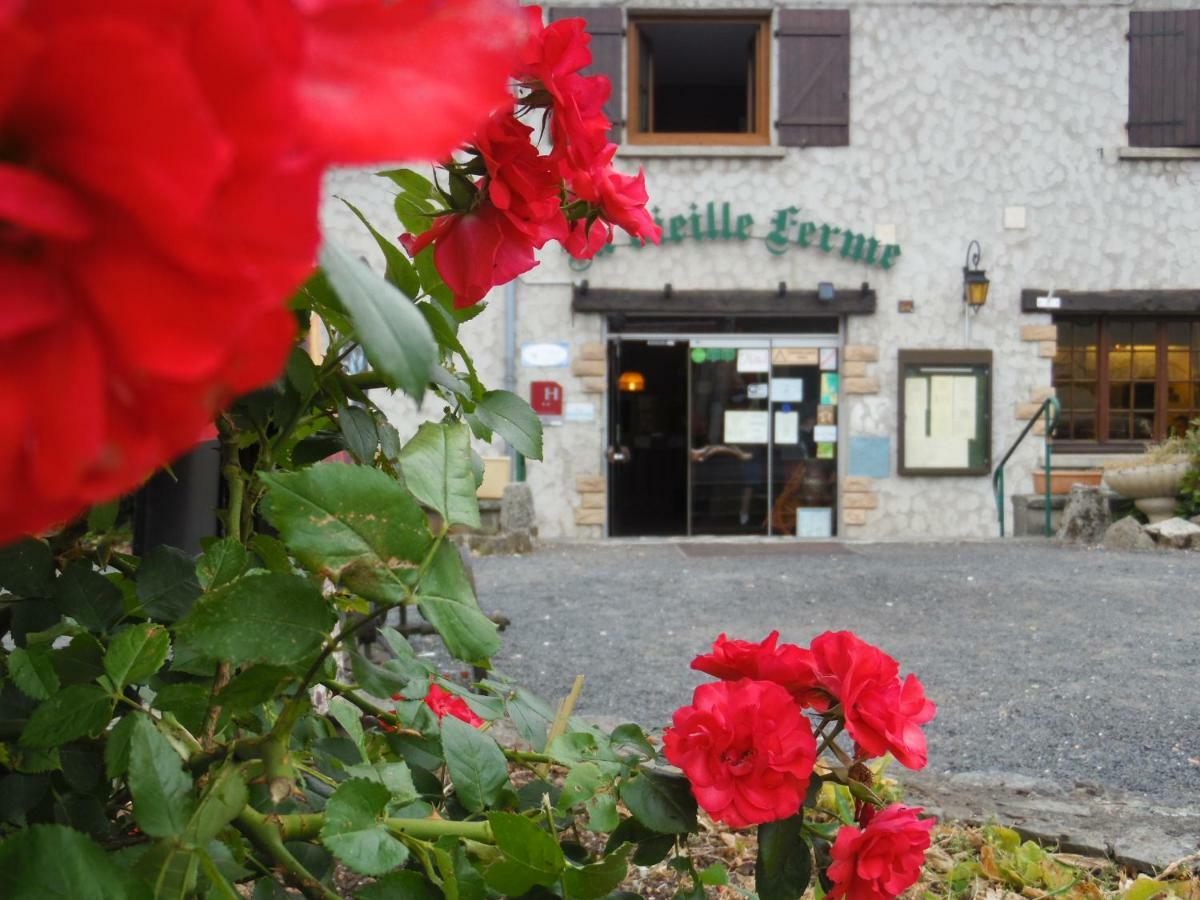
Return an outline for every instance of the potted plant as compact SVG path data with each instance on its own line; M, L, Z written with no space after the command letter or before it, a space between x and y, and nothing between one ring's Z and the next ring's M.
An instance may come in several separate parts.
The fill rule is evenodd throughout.
M1147 445L1146 452L1135 458L1112 462L1105 465L1104 482L1111 490L1134 501L1135 506L1145 514L1151 525L1173 517L1176 506L1176 499L1182 488L1183 481L1192 464L1188 438L1183 436L1172 436L1164 441Z

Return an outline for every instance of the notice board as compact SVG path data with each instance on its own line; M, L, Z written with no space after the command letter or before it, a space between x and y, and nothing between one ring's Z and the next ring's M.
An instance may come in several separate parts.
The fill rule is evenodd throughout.
M987 350L900 350L899 355L899 474L904 475L943 476L991 474L991 446L992 352Z

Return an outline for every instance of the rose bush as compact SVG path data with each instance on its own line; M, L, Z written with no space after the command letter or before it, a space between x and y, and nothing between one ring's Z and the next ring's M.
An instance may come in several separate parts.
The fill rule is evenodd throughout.
M0 5L7 56L0 70L0 270L0 343L11 363L0 378L0 637L0 891L6 897L153 898L334 897L338 868L362 875L357 898L609 897L630 867L669 859L699 893L723 876L691 865L687 836L701 829L697 804L734 827L758 826L757 894L763 900L796 900L813 878L846 896L882 896L910 884L927 826L890 805L866 761L887 751L918 765L932 705L889 657L846 633L818 637L811 647L721 639L693 665L723 680L700 687L659 744L634 724L605 731L571 714L576 691L554 708L490 667L500 643L496 625L483 615L449 529L480 525L471 439L501 437L531 459L541 457L541 424L521 399L482 385L461 334L488 289L530 266L547 240L587 256L612 238L613 226L654 241L642 177L615 172L602 109L608 82L579 74L590 60L581 20L542 25L539 13L491 0L113 0L104 4L50 0ZM139 534L147 553L130 554L127 504L99 503L83 518L47 527L130 487L214 425L224 481L220 530L195 558ZM445 155L472 134L432 181L408 169L388 170L408 256L360 215L387 263L383 277L332 244L312 274L318 177L328 163ZM466 688L414 651L401 631L383 627L386 663L357 639L401 606L415 607L451 657L484 672ZM403 390L440 413L404 442L372 399L371 388ZM546 116L553 145L544 153L524 117ZM315 333L327 346L317 362L294 343ZM342 363L361 348L370 368L352 374Z

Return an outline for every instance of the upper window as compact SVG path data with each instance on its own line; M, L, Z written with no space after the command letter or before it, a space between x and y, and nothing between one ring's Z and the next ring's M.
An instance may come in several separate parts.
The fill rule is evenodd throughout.
M787 147L844 146L850 143L850 12L843 9L779 9L774 15L774 34L771 16L740 13L690 16L646 13L627 17L621 6L582 7L550 7L550 20L583 16L591 37L592 64L584 72L607 76L613 89L604 110L613 125L608 138L616 143L739 145L770 144L773 134L778 145ZM776 68L777 97L771 98L772 66Z
M1130 14L1129 47L1129 120L1127 124L1129 145L1137 147L1200 147L1200 10L1174 11L1134 12Z
M630 20L630 141L645 143L692 143L769 144L768 61L768 21L764 19L690 19L645 17Z
M1054 383L1063 413L1055 433L1056 440L1080 441L1100 445L1129 446L1185 432L1189 421L1200 414L1200 320L1097 317L1065 317L1058 321L1058 350L1054 362Z

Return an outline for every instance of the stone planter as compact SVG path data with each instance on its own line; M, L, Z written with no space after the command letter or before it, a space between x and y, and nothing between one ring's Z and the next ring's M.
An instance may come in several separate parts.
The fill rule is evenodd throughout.
M1172 517L1183 478L1192 464L1186 455L1160 462L1152 463L1133 462L1105 469L1103 481L1109 489L1133 501L1138 509L1145 513L1151 524L1161 522Z

